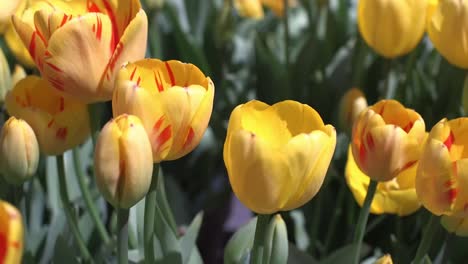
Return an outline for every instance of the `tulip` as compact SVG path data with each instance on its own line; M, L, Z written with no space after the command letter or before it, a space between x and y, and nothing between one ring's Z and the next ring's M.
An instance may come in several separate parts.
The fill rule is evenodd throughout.
M418 196L424 207L436 215L442 215L442 223L449 231L464 235L468 235L468 224L466 221L468 214L466 205L468 202L468 176L468 161L467 156L464 150L468 145L466 139L468 128L468 118L459 118L453 120L441 119L432 129L424 146L423 153L418 168L416 179L416 189Z
M126 113L138 116L141 120L151 141L154 162L177 159L191 152L199 143L208 125L213 106L214 92L214 85L210 78L205 76L196 66L176 61L162 61L154 59L146 59L125 65L120 71L117 78L112 103L114 117Z
M318 191L322 184L336 146L336 132L333 126L324 124L319 114L309 106L293 101L284 101L270 106L262 102L254 100L236 107L233 111L230 118L223 153L224 159L232 189L241 202L253 211L260 214L268 214L279 211L293 210L309 201Z
M358 4L358 24L361 35L367 44L380 55L388 58L392 58L407 54L415 48L422 38L425 29L426 13L427 0L360 0Z
M22 218L20 213L15 207L4 201L0 201L0 263L13 264L17 264L21 263L22 256L23 252L23 229Z
M382 100L374 105L369 107L361 113L359 117L354 124L352 135L352 153L355 161L361 171L375 181L389 181L395 178L403 171L411 167L419 160L422 144L425 138L425 125L423 120L419 114L413 110L406 108L398 102L394 100Z
M345 93L342 98L340 104L340 110L339 114L341 127L346 130L350 131L355 121L358 117L361 112L368 107L367 101L362 91L357 88L352 88Z
M420 203L416 194L415 183L417 164L417 162L410 167L402 171L392 180L378 183L376 192L371 204L370 212L374 214L382 214L387 213L392 214L396 214L400 216L405 216L413 213L420 208ZM362 172L356 164L350 147L348 151L348 159L346 164L345 173L346 182L359 205L362 206L369 186L370 178Z
M152 177L153 166L151 146L150 142L142 123L138 117L130 115L120 115L107 123L103 128L98 138L95 151L94 158L96 174L96 182L99 189L107 201L117 208L130 208L145 196L149 189Z
M468 49L464 35L468 34L468 15L466 14L468 7L468 3L465 1L443 0L438 1L429 1L428 17L427 22L427 32L436 49L440 52L442 56L452 64L465 69L468 69Z
M10 90L12 85L11 84L12 80L11 79L11 74L8 62L7 61L3 52L3 49L0 49L0 104L3 104L6 93Z
M11 82L12 88L21 80L28 76L26 74L26 73L23 67L19 65L15 65L15 67L13 73L11 77Z
M264 263L276 263L278 264L283 263L287 263L288 255L289 254L288 250L289 244L286 225L280 214L276 214L276 215L272 217L268 226L267 231L265 235L265 247L262 258Z
M281 17L284 15L284 0L234 0L234 5L237 10L241 16L257 19L263 18L264 14L262 6L263 5L271 9L276 16ZM289 0L288 3L289 6L295 6L297 1L293 0Z
M92 0L88 1L54 1L52 7L40 9L34 12L34 24L16 15L12 17L14 26L42 75L50 84L64 96L73 97L84 103L90 103L110 100L114 87L114 79L123 62L141 59L145 56L147 37L147 17L138 0Z
M28 76L18 82L12 90L7 94L5 102L6 108L10 115L24 120L31 126L35 133L40 147L41 152L47 155L57 155L84 142L90 134L88 114L86 105L71 99L63 97L44 80L36 76Z
M11 17L14 13L19 11L24 8L26 1L27 0L10 0L6 1L1 1L0 4L0 33L4 33L10 22Z
M37 170L39 159L39 146L33 130L25 121L11 116L4 125L1 131L0 138L0 164L4 173L5 178L9 183L16 184L20 184L33 176Z
M393 264L393 262L391 256L388 254L387 254L383 256L377 260L374 264Z

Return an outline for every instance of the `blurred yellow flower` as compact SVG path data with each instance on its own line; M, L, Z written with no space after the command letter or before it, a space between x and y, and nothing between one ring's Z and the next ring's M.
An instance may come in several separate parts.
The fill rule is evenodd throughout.
M6 93L12 88L11 72L10 71L9 65L3 52L3 49L0 48L0 105L3 104L5 97Z
M237 10L241 16L257 19L263 18L264 14L262 5L263 5L271 9L273 13L277 16L282 17L284 13L284 4L283 0L234 0L234 5ZM288 0L288 6L296 6L296 0Z
M230 118L223 153L225 163L233 191L242 203L256 213L267 214L279 211L291 210L301 206L310 200L320 189L335 149L336 141L336 132L333 126L324 124L319 114L309 106L293 101L284 101L270 106L262 102L254 100L236 107L233 111Z
M363 111L355 122L353 127L352 138L352 152L356 162L361 171L376 181L390 181L403 171L413 166L419 159L423 142L425 138L425 125L423 120L419 114L413 110L406 108L398 102L394 100L382 100Z
M37 137L41 152L48 155L57 155L84 142L90 132L88 114L86 105L73 100L63 97L44 80L36 76L28 76L17 83L15 87L7 94L5 102L8 113L12 116L23 119L32 127Z
M0 200L0 263L11 264L17 264L21 263L23 251L23 227L22 218L20 213L15 207L4 201Z
M468 214L468 157L468 140L468 118L459 118L452 120L442 119L432 128L422 154L418 168L416 180L416 190L419 198L423 205L435 215L442 215L442 224L450 231L464 236L468 235L468 221L466 221Z
M125 65L120 71L116 80L116 86L112 101L113 115L117 116L125 113L138 116L141 120L149 136L152 147L154 162L177 159L191 152L199 143L207 127L212 112L214 96L214 85L210 78L205 76L196 66L178 61L162 61L155 59L146 59Z
M345 93L342 98L340 104L340 109L339 116L340 124L341 128L347 131L351 131L353 125L355 121L358 117L361 112L368 107L368 104L364 94L360 89L356 88L352 88Z
M25 6L27 0L2 0L4 1L0 1L0 34L4 33L9 24L10 24L11 16L17 12L21 11Z
M39 146L34 131L25 121L14 117L10 117L1 129L0 138L0 167L7 182L14 184L20 184L29 179L36 173L39 161Z
M393 262L391 256L388 254L387 254L383 256L377 260L374 264L393 264Z
M400 216L405 216L411 214L420 208L421 205L416 194L415 183L417 164L417 162L410 167L402 171L392 180L378 183L376 192L369 211L374 214L384 214L382 213L396 214ZM356 164L350 147L349 146L348 155L348 159L346 164L345 173L346 182L358 204L362 207L368 188L370 178L361 171Z
M468 48L465 37L468 33L468 1L442 0L430 0L429 4L427 24L427 28L428 34L435 47L441 54L450 63L459 67L467 69L468 67Z
M368 45L379 54L388 58L392 58L407 54L415 48L422 38L425 29L427 0L359 0L358 7L358 24L361 35Z
M118 208L130 208L145 196L148 191L152 179L153 163L151 145L145 130L139 118L135 116L123 114L117 117L108 122L103 128L97 140L94 156L96 175L96 182L100 191L109 203Z
M13 16L13 23L15 28L42 75L54 88L66 96L74 98L84 103L110 100L114 87L114 79L123 62L137 60L143 58L146 52L147 32L147 17L138 0L112 0L66 1L49 0L48 7L37 8L38 12L27 9L24 13L31 12L29 17L34 16L33 22L27 17Z

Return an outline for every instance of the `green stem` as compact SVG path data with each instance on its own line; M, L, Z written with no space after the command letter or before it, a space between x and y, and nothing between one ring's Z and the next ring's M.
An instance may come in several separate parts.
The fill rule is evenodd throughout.
M378 182L371 179L368 188L366 196L359 216L356 230L354 236L353 243L356 247L354 258L354 262L355 264L359 263L360 253L366 225L368 218L371 204L375 194L376 189Z
M72 150L74 167L76 173L79 186L80 190L81 190L83 199L84 199L85 205L89 212L92 220L95 223L98 233L105 244L108 244L110 240L109 236L101 219L98 212L91 195L85 180L85 176L81 168L81 163L79 155L79 151L77 147Z
M84 258L84 262L91 262L91 256L82 237L78 227L77 218L72 208L68 194L67 187L66 177L65 172L64 159L63 154L56 156L59 184L60 196L68 223L76 241L79 249L83 258Z
M259 214L257 217L257 221L254 240L251 255L251 264L260 264L264 261L262 260L263 256L263 252L265 248L266 244L265 237L266 239L266 233L269 223L271 216L272 215L263 215Z
M413 261L413 264L417 264L421 263L423 259L430 247L433 237L438 226L438 217L434 215L431 214L429 220L424 229L422 239L417 250L415 257Z
M93 149L96 145L96 143L98 134L100 127L100 118L99 103L94 103L92 104L88 104L88 110L90 125L92 144L93 142Z
M387 75L384 83L385 95L384 99L391 99L395 97L396 87L392 87L390 84L391 71L392 67L392 60L387 60Z
M153 169L152 182L151 180L150 188L146 196L145 201L144 227L144 249L145 263L154 263L155 261L153 251L154 251L153 246L154 222L156 203L157 188L158 182L159 164L155 162Z
M284 14L283 20L284 24L284 34L285 54L285 63L287 71L289 72L290 59L289 52L289 26L288 7L288 0L283 0L284 10Z
M324 243L324 247L323 254L327 254L328 252L329 247L333 238L335 234L336 229L338 220L342 221L341 220L341 217L343 209L343 201L346 189L344 184L341 184L340 187L337 198L336 199L336 204L335 208L336 208L333 213L332 219L329 226L330 227L327 233L327 235Z
M117 222L118 242L118 248L117 252L118 256L118 263L121 264L127 264L128 262L128 227L129 209L116 208L117 212L118 224Z

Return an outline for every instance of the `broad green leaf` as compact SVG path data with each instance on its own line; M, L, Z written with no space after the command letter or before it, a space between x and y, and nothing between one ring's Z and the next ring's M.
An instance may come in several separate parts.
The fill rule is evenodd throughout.
M239 229L231 238L227 244L224 251L224 264L231 264L244 263L241 261L250 250L253 244L254 237L257 220L257 216L250 221L250 222Z
M341 248L334 252L329 256L320 262L320 264L332 264L349 263L353 258L356 250L356 246L354 244L350 244Z
M203 212L201 212L196 215L194 219L188 228L185 234L181 239L180 237L180 245L183 262L184 263L188 263L189 260L192 255L193 249L196 248L196 242L203 218Z

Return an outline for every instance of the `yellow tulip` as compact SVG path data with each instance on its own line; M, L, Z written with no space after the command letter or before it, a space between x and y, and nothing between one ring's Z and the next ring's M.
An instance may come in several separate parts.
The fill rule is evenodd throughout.
M468 33L468 2L464 1L446 0L438 0L440 1L430 0L429 4L427 24L427 28L428 34L435 47L441 54L445 58L452 64L462 68L468 69L468 48L465 37Z
M387 254L383 256L377 260L374 264L393 264L393 262L391 256L388 254Z
M4 201L0 201L0 263L11 264L17 264L21 263L22 256L23 252L23 227L22 218L20 213L15 207Z
M0 163L5 179L10 183L15 184L19 184L31 178L36 172L39 161L39 145L33 130L25 121L14 117L10 117L2 128L0 136Z
M324 124L319 114L309 106L293 101L284 101L270 106L262 102L254 100L236 107L233 111L230 118L223 153L224 159L232 189L241 202L253 211L262 214L268 214L280 211L292 210L308 202L318 191L322 184L336 146L336 132L333 126Z
M131 115L120 115L106 124L103 128L98 138L95 151L94 158L96 173L96 184L106 200L114 206L120 208L130 208L145 196L148 191L151 182L153 167L151 144L144 128L139 118Z
M415 186L415 182L417 162L410 167L402 171L392 180L378 183L376 192L369 211L374 214L382 214L387 213L392 214L396 214L400 216L405 216L411 214L420 208L421 205L417 196ZM370 178L361 171L356 164L350 147L348 151L348 159L346 164L345 173L346 182L359 205L362 206L368 189Z
M352 137L352 152L356 162L361 171L376 181L390 181L403 171L411 167L419 160L422 144L425 138L425 125L423 120L419 114L413 110L406 108L398 102L394 100L382 100L374 105L369 107L361 113L359 117L354 123Z
M356 88L352 88L345 93L342 98L340 104L340 113L339 111L340 124L343 129L350 131L355 121L358 117L361 112L369 106L365 97L365 96L360 89Z
M138 0L91 0L89 1L55 1L46 8L42 8L34 12L34 24L18 16L13 16L13 23L16 30L29 52L41 74L51 85L63 95L75 98L84 103L110 100L114 87L114 79L123 62L141 59L145 56L147 37L147 17Z
M3 0L5 1L0 1L0 33L4 33L10 22L11 16L25 7L26 0Z
M238 11L241 16L257 19L263 18L264 14L262 6L263 5L271 9L276 16L281 17L284 15L284 4L283 0L234 0L234 6ZM289 6L295 6L297 1L293 0L289 0L288 3Z
M468 235L468 222L464 220L468 219L468 212L467 208L468 200L468 153L464 151L468 144L468 118L460 118L452 120L442 119L433 127L425 144L418 168L416 179L416 189L418 196L424 207L436 215L442 215L442 224L450 231L458 233L456 234Z
M11 78L12 84L11 82L12 88L18 83L18 82L26 77L27 77L26 73L23 67L19 65L15 65L15 67Z
M36 76L30 76L19 81L13 89L7 94L5 102L8 113L12 116L23 119L32 127L37 137L41 152L48 155L57 155L84 142L89 135L89 119L86 105L67 98L63 97L44 80Z
M205 76L196 66L176 61L168 61L164 62L156 59L147 59L125 65L119 72L113 97L112 104L114 117L126 113L138 116L141 120L151 140L154 162L177 159L191 152L199 143L208 125L213 106L214 92L214 85L210 78Z
M0 48L0 105L3 104L5 97L6 93L12 88L11 72L10 71L9 65L3 52L3 49Z
M367 44L380 55L388 58L392 58L407 54L415 48L422 38L425 28L427 0L359 0L358 7L358 24L361 35Z

